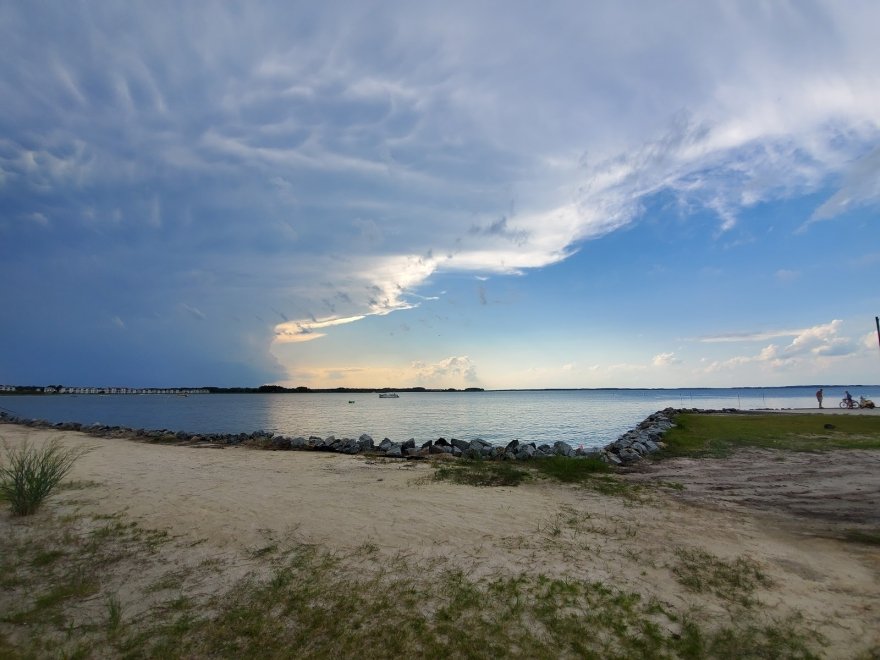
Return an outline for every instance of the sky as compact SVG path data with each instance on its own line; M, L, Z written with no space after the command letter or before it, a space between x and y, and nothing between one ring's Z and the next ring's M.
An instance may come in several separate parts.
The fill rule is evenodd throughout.
M488 388L711 387L880 383L880 353L874 319L880 312L880 2L866 1L488 1L172 2L0 1L0 383L109 386L248 386Z

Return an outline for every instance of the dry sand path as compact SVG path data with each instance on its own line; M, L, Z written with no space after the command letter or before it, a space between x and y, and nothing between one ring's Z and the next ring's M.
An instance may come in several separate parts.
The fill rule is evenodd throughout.
M431 571L455 566L477 576L500 572L542 572L586 580L603 580L681 608L698 607L710 617L724 609L711 594L695 594L684 589L672 573L681 549L702 549L724 560L746 557L756 562L774 583L758 595L782 618L796 610L830 641L829 657L847 657L851 652L880 644L880 554L875 546L844 542L827 533L833 512L821 509L823 527L817 529L798 507L826 500L830 482L843 493L847 483L857 485L835 501L838 514L861 512L846 524L876 526L878 452L860 452L859 461L799 463L793 459L779 464L749 453L727 464L670 462L630 479L654 482L638 502L561 484L531 483L515 488L477 488L430 481L433 470L427 462L407 462L304 452L274 452L235 448L198 448L155 445L129 440L97 438L78 433L0 425L0 437L11 443L26 440L37 445L57 436L66 444L95 448L78 462L69 478L97 483L86 491L61 492L51 506L62 506L87 492L86 511L107 514L123 512L146 527L168 529L176 538L198 544L199 551L223 557L244 556L270 539L288 536L341 552L371 543L387 561L419 562ZM745 482L794 502L792 506L760 507L729 484ZM829 470L845 465L863 467L830 477ZM685 485L683 492L662 486L666 481ZM12 524L5 515L0 525Z

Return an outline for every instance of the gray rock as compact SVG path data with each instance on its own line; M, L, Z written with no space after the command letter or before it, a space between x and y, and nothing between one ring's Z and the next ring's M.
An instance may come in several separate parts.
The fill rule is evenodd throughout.
M304 449L307 445L307 440L303 437L296 437L291 440L291 449Z
M569 444L562 441L556 441L553 446L553 452L557 455L569 457L569 456L573 456L574 452L573 448Z
M350 439L346 439L342 441L341 446L338 450L345 454L350 455L358 454L361 450L361 446L358 440Z
M382 441L379 445L378 449L382 452L386 452L394 443L390 439L386 437Z
M476 452L479 456L482 452L482 448L488 443L484 443L482 440L476 439L471 441L468 445L467 449Z
M611 465L619 466L623 464L623 461L618 456L613 453L609 452L605 452L601 454L601 460Z
M290 438L280 435L276 435L271 439L270 443L270 447L275 450L289 450L291 447L291 442Z
M463 452L467 450L471 446L469 442L453 438L451 441L452 446L458 449Z
M402 446L398 443L392 443L385 451L385 456L394 458L395 457L402 457L403 455Z
M624 448L619 451L618 454L619 457L624 463L637 461L640 457L637 452L630 448Z

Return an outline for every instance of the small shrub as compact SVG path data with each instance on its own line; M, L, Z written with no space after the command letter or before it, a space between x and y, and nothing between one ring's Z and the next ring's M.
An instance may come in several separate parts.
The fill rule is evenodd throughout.
M56 438L40 448L34 447L25 442L17 448L11 448L5 444L6 463L0 466L0 497L9 502L14 515L23 516L34 514L57 485L68 473L79 458L91 450L87 448L64 448Z

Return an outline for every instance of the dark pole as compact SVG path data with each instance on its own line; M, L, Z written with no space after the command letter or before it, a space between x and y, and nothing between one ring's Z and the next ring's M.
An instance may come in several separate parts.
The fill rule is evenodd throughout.
M878 340L878 344L880 344L880 317L875 316L875 321L877 328Z

